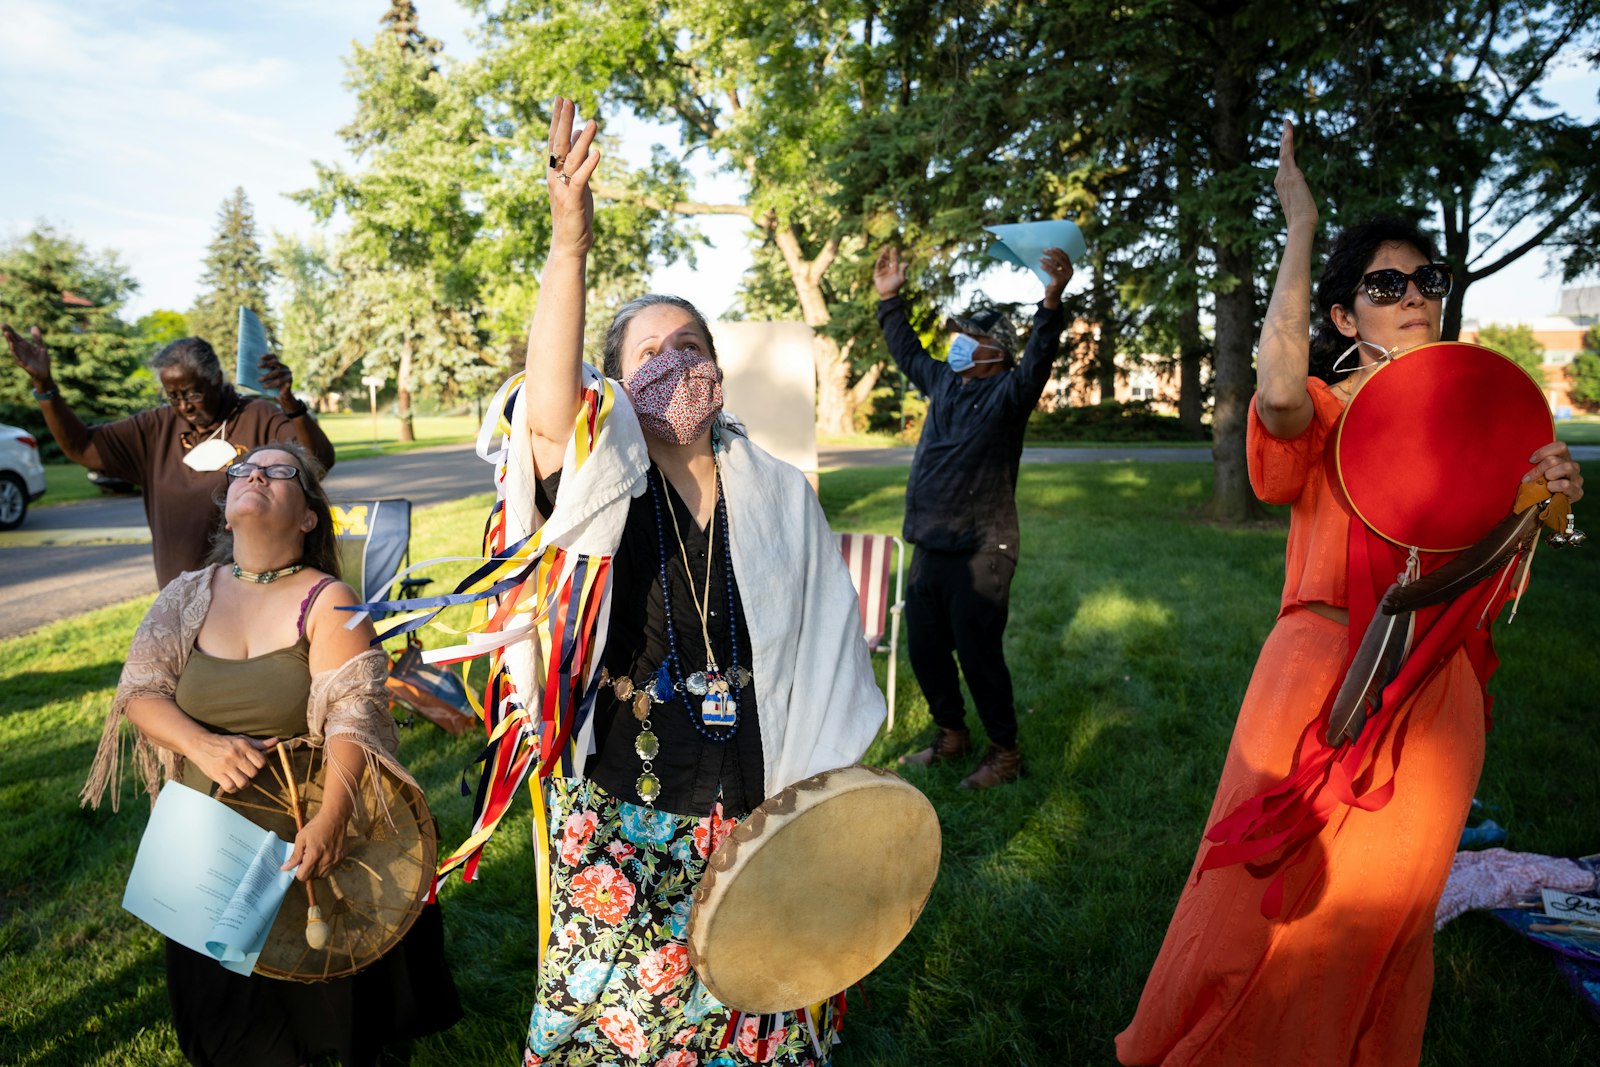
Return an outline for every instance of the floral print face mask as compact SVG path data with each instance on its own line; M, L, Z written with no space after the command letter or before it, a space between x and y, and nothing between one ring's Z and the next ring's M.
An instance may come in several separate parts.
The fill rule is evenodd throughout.
M667 349L649 358L624 380L624 387L635 409L644 432L665 442L687 445L703 435L723 406L721 371L708 356L682 349Z

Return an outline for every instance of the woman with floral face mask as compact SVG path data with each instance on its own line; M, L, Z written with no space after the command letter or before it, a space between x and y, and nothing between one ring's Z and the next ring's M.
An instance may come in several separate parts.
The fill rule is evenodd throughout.
M1248 455L1252 485L1263 500L1291 505L1285 586L1279 615L1246 692L1198 856L1131 1024L1115 1041L1124 1064L1416 1064L1433 980L1433 919L1482 766L1485 741L1486 628L1427 663L1414 647L1421 680L1390 712L1397 729L1373 732L1354 778L1322 738L1325 703L1346 669L1359 533L1330 488L1323 457L1339 418L1356 387L1395 352L1440 339L1443 300L1452 280L1423 233L1398 219L1350 226L1335 240L1317 287L1314 331L1310 263L1318 212L1293 153L1292 128L1285 122L1276 186L1288 224L1287 244L1258 347L1258 389L1249 412ZM1564 444L1551 443L1531 453L1524 482L1540 476L1575 503L1582 496L1582 479ZM1301 795L1290 791L1308 767L1315 771ZM1404 457L1396 455L1394 478L1407 478Z
M586 257L592 241L595 122L574 130L574 104L558 98L551 123L548 185L554 233L529 336L524 388L510 382L495 410L506 415L506 445L494 540L500 550L535 541L549 564L500 599L544 611L546 631L505 646L495 705L528 724L526 731L505 730L505 758L491 757L491 767L525 766L535 785L547 875L539 899L543 947L524 1059L527 1064L825 1064L839 1004L807 1016L739 1017L713 999L690 969L685 935L691 897L713 848L755 805L801 778L858 761L886 713L860 632L856 595L818 502L801 472L766 455L722 407L722 384L710 329L693 305L677 296L643 295L620 308L605 335L603 375L583 363ZM470 847L444 866L471 862L499 814L491 800ZM490 798L514 794L519 777L509 772L485 791Z

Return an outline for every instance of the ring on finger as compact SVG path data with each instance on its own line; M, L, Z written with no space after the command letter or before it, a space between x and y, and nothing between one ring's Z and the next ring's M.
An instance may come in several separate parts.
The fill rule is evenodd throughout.
M559 175L560 181L565 186L570 184L570 175L563 171Z
M549 157L549 165L550 169L558 169L563 166L567 157L564 155L558 156L552 153Z

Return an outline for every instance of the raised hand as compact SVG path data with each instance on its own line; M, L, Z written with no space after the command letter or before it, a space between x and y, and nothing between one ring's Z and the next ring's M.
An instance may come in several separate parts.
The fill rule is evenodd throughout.
M1073 275L1073 266L1067 253L1059 248L1048 248L1040 260L1040 267L1049 275L1051 280L1045 287L1044 302L1051 309L1059 306L1060 295Z
M553 224L552 249L559 247L586 252L592 243L594 203L589 183L600 159L599 150L592 147L599 125L591 119L574 135L573 128L576 112L575 101L557 96L553 104L548 146L549 153L547 179Z
M275 354L267 354L262 356L260 363L263 372L260 381L262 388L278 393L279 405L285 410L298 410L300 406L293 392L293 374L291 369L282 363Z
M890 245L881 251L874 264L873 277L875 288L880 299L886 300L897 296L907 280L908 263L903 260L897 247Z
M1314 198L1303 173L1297 165L1294 155L1294 129L1291 121L1285 120L1280 141L1279 167L1274 182L1283 212L1290 227L1302 225L1314 228L1318 220L1318 211Z
M1 327L13 358L31 378L36 389L46 388L51 382L51 361L39 327L35 326L30 329L30 340L24 340L8 323Z

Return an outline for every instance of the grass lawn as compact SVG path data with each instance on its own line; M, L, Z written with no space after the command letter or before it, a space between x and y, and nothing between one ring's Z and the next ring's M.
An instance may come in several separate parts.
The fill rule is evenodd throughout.
M1600 445L1600 419L1588 418L1558 421L1556 425L1557 439L1576 445Z
M317 420L335 447L339 458L346 459L401 452L440 445L466 442L474 438L481 423L473 415L417 416L413 418L414 442L399 441L399 419L380 413L377 422L377 434L374 438L372 417L367 414L323 415Z
M100 498L104 496L96 485L88 480L86 469L76 464L68 462L44 463L47 485L45 494L32 506L38 508L80 500Z
M1007 641L1030 773L1018 784L986 795L963 795L954 767L908 775L938 807L944 832L943 870L921 922L852 1000L839 1067L1111 1064L1113 1035L1127 1023L1192 858L1252 663L1274 617L1282 579L1283 526L1223 530L1190 521L1210 485L1208 464L1025 466L1020 494L1025 534ZM131 632L146 603L137 601L0 643L0 810L11 840L0 861L0 1063L178 1065L165 1003L159 938L119 909L120 894L146 815L130 788L121 813L80 811L75 802ZM1597 635L1592 591L1600 586L1600 555L1547 552L1516 624L1499 629L1495 721L1480 793L1519 850L1569 855L1595 852L1600 799ZM1442 931L1424 1064L1579 1064L1600 1061L1600 1032L1583 1017L1548 955L1482 915L1467 915ZM492 841L476 884L450 883L443 895L450 955L469 1015L451 1033L418 1044L416 1065L515 1063L525 1031L534 961L529 818L521 813ZM402 756L428 789L447 844L461 840L471 811L456 785L482 742L450 738L424 723L404 733ZM822 477L822 498L837 530L897 531L905 468L833 471ZM483 500L420 511L414 558L457 551L475 537ZM896 731L867 757L882 766L925 736L926 710L904 658Z

